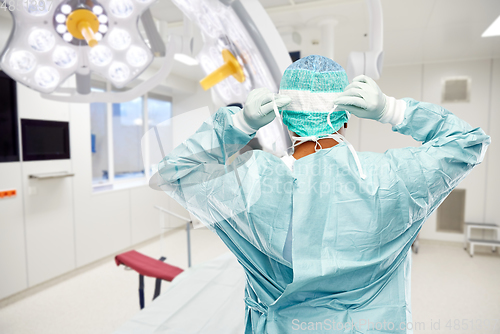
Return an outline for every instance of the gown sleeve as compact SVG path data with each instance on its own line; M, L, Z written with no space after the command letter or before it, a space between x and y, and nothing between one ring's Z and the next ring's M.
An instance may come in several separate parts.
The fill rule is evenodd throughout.
M427 218L441 203L452 190L469 174L473 167L482 162L491 138L480 128L472 128L469 124L442 107L429 103L419 102L412 99L404 99L406 106L403 122L393 127L393 131L412 136L417 141L422 142L421 147L388 150L385 155L389 160L390 168L394 171L397 178L396 182L402 183L399 198L404 201L409 201L406 206L411 216L410 223Z

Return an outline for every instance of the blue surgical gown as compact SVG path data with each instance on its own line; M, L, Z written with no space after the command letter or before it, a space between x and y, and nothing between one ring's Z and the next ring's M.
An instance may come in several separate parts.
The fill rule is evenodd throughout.
M424 222L446 197L483 158L490 139L480 128L474 128L442 107L405 98L406 105L404 121L391 129L421 142L422 146L388 150L384 153L360 152L359 158L367 179L361 179L354 159L345 142L296 160L292 172L279 158L262 151L249 151L239 156L230 164L227 160L254 137L234 128L231 117L239 108L221 108L193 135L164 158L160 164L161 188L214 231L237 257L247 276L245 296L246 310L246 333L334 332L343 333L409 333L406 323L411 322L410 274L411 246ZM291 258L284 256L285 245L291 246Z

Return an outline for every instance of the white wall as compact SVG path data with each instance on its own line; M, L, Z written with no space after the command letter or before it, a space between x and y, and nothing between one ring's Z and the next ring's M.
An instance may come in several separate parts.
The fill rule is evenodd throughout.
M198 83L194 94L178 95L173 98L172 112L173 116L176 116L183 113L203 107L207 106L212 114L216 111L212 99L211 94L211 90L205 92Z
M492 143L500 133L500 118L498 114L500 107L500 97L496 92L500 92L500 59L492 60L481 60L385 67L381 78L378 82L384 94L398 98L409 97L417 100L439 104L451 111L474 127L480 127L488 134L493 137ZM489 222L500 223L498 205L500 198L498 191L500 184L500 177L494 172L500 169L500 151L493 143L489 149L484 162L475 168L472 172L458 187L466 190L466 197L465 220L469 222ZM387 149L421 145L411 138L392 132L390 126L367 120L359 120L352 118L354 122L350 122L347 135L358 151L366 151L383 152ZM441 104L441 81L444 77L467 76L471 77L471 98L469 103ZM433 214L424 225L421 231L420 237L426 239L457 241L463 241L463 234L436 232L436 214Z

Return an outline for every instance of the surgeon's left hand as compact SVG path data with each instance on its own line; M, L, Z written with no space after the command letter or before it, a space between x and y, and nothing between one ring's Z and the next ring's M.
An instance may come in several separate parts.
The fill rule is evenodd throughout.
M233 119L236 126L248 134L253 133L274 120L275 116L273 109L273 96L274 96L277 107L281 108L287 105L291 102L291 98L284 95L273 94L268 88L259 88L250 92L244 106L243 110L234 115Z
M334 102L337 106L337 110L346 110L360 118L372 119L384 123L389 123L393 125L399 124L403 121L406 104L403 100L398 100L392 97L389 97L384 94L374 80L369 77L364 75L360 75L353 79L353 82L346 87L343 93L338 95Z
M382 92L374 80L369 77L364 75L360 75L353 79L353 82L346 87L343 93L339 94L334 103L338 105L338 109L347 110L358 117L363 118L378 120L381 118L386 110L386 96Z

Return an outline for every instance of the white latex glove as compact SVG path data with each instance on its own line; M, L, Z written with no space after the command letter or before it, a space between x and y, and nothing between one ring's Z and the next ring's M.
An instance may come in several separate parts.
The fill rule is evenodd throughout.
M251 91L247 98L243 109L235 115L233 119L236 126L245 132L250 134L255 132L262 127L268 124L274 120L275 116L273 108L273 95L275 99L277 107L281 108L287 105L291 102L291 98L285 95L273 94L268 88L261 88Z
M406 103L402 100L397 100L391 97L387 97L380 89L373 79L365 75L361 75L353 79L353 82L346 87L343 93L339 94L334 103L338 106L337 110L346 110L360 118L373 119L385 123L390 123L394 125L401 123L404 117L404 111L406 108Z

